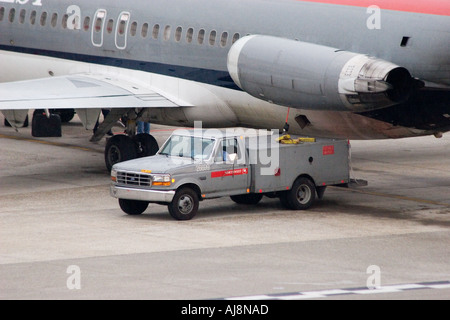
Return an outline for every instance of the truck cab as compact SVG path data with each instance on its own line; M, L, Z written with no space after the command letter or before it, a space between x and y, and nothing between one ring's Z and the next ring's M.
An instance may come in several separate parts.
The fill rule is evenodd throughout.
M114 165L111 172L112 183L111 188L111 195L119 200L119 205L124 212L131 215L143 213L151 202L167 205L170 215L177 220L190 220L196 215L201 201L226 196L230 196L233 201L242 204L257 204L264 195L279 197L282 203L290 209L307 209L313 204L316 193L320 198L327 185L345 184L349 182L348 143L337 140L317 142L316 140L299 144L285 143L275 135L268 131L242 130L221 130L216 129L196 130L177 130L167 140L156 155L124 162Z

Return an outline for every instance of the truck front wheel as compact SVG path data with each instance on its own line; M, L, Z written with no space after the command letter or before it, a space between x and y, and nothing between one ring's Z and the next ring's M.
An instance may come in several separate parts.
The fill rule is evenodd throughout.
M179 220L189 220L193 218L196 214L198 210L199 204L199 200L198 196L196 192L190 188L185 187L177 191L172 201L168 206L169 213L174 219Z
M147 208L149 203L144 201L132 200L123 199L119 199L119 204L122 210L129 215L139 215L143 213Z
M295 182L291 190L286 193L286 197L285 201L291 209L296 210L305 210L309 209L315 200L315 186L313 182L308 178L304 177L299 177Z

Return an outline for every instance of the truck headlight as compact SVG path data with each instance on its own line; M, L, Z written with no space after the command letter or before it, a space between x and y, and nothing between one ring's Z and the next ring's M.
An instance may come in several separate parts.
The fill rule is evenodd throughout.
M111 170L111 179L113 182L117 182L117 171L115 170Z
M170 186L171 184L171 176L168 174L164 174L160 175L153 175L152 184L154 186Z

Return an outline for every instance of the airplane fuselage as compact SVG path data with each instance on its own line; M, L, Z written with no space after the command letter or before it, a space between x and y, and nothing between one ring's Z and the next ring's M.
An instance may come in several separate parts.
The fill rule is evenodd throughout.
M201 110L177 111L148 114L148 119L157 123L190 125L195 120L205 120L204 126L239 125L266 128L282 128L286 115L286 108L254 98L241 91L230 76L227 66L227 57L231 47L237 40L249 34L265 35L296 40L368 55L389 61L407 69L413 77L447 88L438 92L437 104L419 116L408 114L408 106L358 113L325 110L296 109L290 120L292 131L301 133L361 139L415 136L450 131L449 101L450 75L450 30L449 5L439 1L418 1L410 9L405 1L399 1L395 6L383 0L375 1L298 1L294 0L272 1L251 0L243 1L180 0L126 1L22 0L0 0L0 82L7 82L86 71L92 65L114 72L120 68L131 77L140 77L148 73L153 75L151 81L164 80L167 86L178 86L181 92L198 89L205 97L214 96L218 101L206 99L189 94ZM410 110L423 107L430 96L422 97ZM295 119L300 116L308 123L301 129ZM215 113L205 117L204 109ZM34 68L23 68L28 63Z

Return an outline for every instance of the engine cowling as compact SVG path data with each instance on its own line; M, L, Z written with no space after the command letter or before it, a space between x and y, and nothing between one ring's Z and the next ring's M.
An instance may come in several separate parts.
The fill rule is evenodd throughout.
M357 112L373 110L388 107L406 101L411 93L413 85L413 80L408 70L390 62L365 55L300 41L261 35L250 35L242 38L235 43L230 50L228 57L228 70L235 83L243 90L255 97L273 103L302 109L321 110L352 111Z

